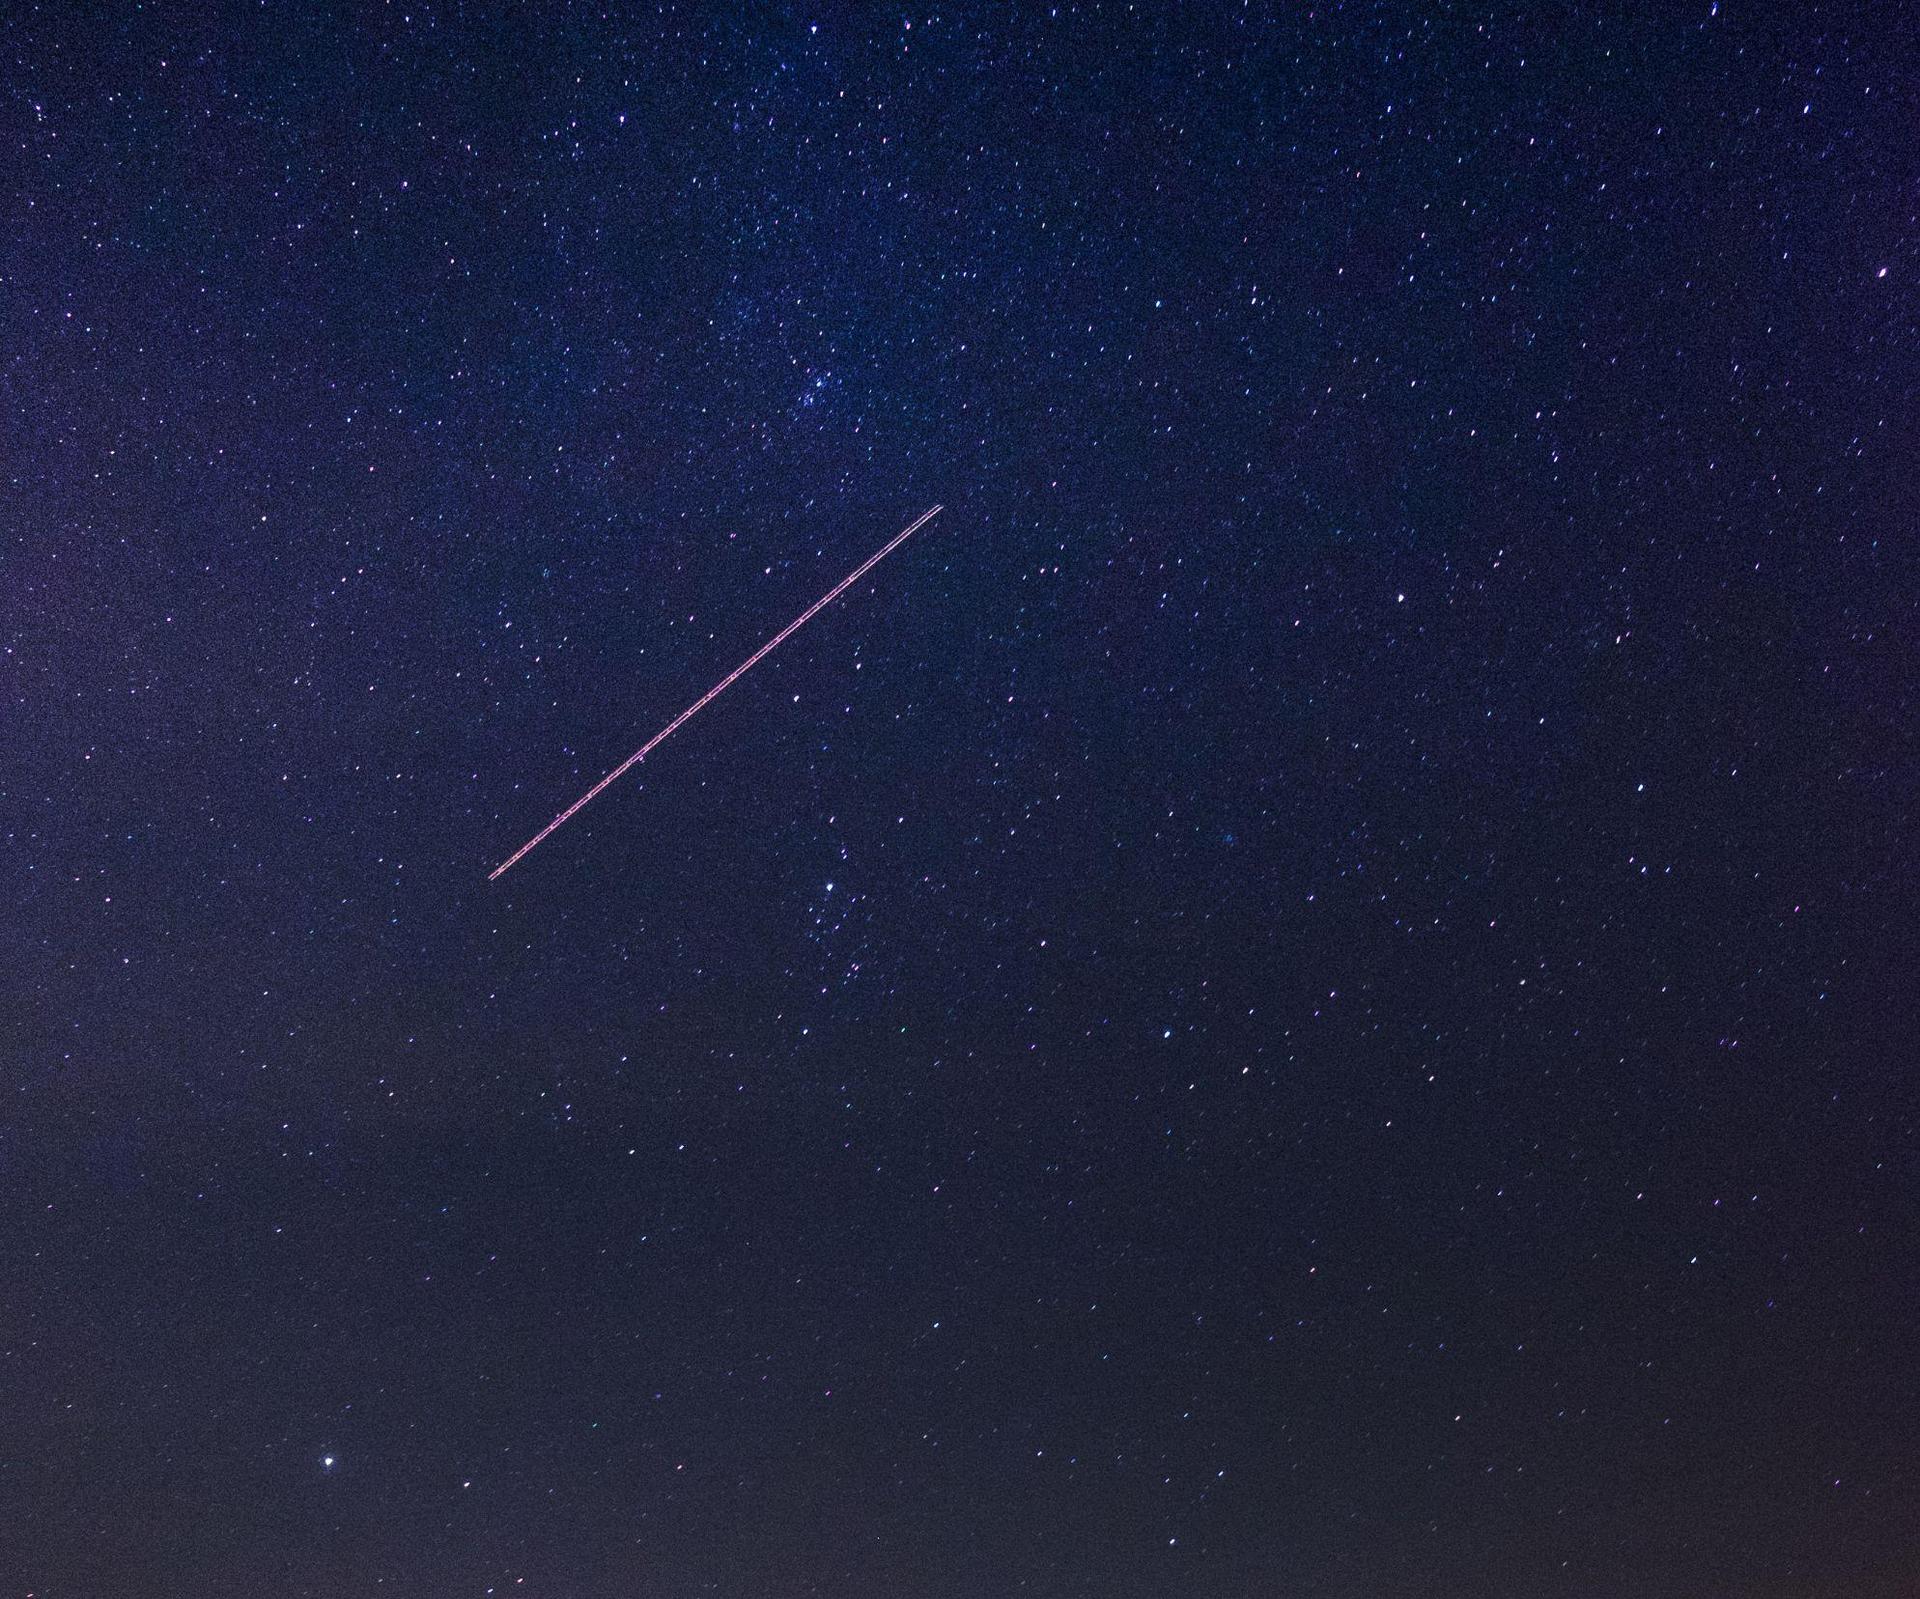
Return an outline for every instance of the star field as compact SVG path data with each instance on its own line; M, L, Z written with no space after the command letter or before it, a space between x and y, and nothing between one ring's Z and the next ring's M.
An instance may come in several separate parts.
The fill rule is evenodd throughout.
M1895 1598L1920 1583L1914 923L1920 56L1898 22L1841 7L1007 6L869 13L705 6L287 6L17 6L0 16L0 875L0 1599L743 1596ZM487 870L914 516L944 513L499 882Z

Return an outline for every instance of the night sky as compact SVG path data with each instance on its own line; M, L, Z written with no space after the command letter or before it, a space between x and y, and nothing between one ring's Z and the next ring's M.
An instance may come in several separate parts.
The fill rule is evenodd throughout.
M1920 684L1920 44L1909 16L1727 0L1644 7L962 5L952 11L276 3L7 6L0 47L0 1599L671 1599L1891 1597L1920 1592L1920 1092L1914 1059ZM497 884L486 871L812 600L934 502L945 512Z

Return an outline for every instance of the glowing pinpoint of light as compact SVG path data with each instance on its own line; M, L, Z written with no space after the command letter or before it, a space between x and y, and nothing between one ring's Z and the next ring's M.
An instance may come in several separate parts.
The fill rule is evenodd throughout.
M938 503L917 518L761 646L561 812L488 874L488 881L495 881L691 718L826 607L831 604L943 509Z

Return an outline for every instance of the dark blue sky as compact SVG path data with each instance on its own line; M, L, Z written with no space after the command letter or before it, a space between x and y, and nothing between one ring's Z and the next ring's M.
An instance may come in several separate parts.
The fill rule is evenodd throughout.
M0 21L0 874L0 1599L745 1595L1749 1599L1910 1593L1920 1519L1914 950L1920 51L1910 30L1834 6L1649 8L986 6L866 17L737 7L15 6ZM936 500L945 513L502 881L486 870L850 568Z

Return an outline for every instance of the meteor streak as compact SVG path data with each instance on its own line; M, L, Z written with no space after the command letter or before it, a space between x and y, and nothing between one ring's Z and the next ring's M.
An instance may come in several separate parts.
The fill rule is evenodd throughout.
M495 881L655 748L827 606L831 604L943 509L938 503L921 515L762 645L560 813L488 874L488 881Z

